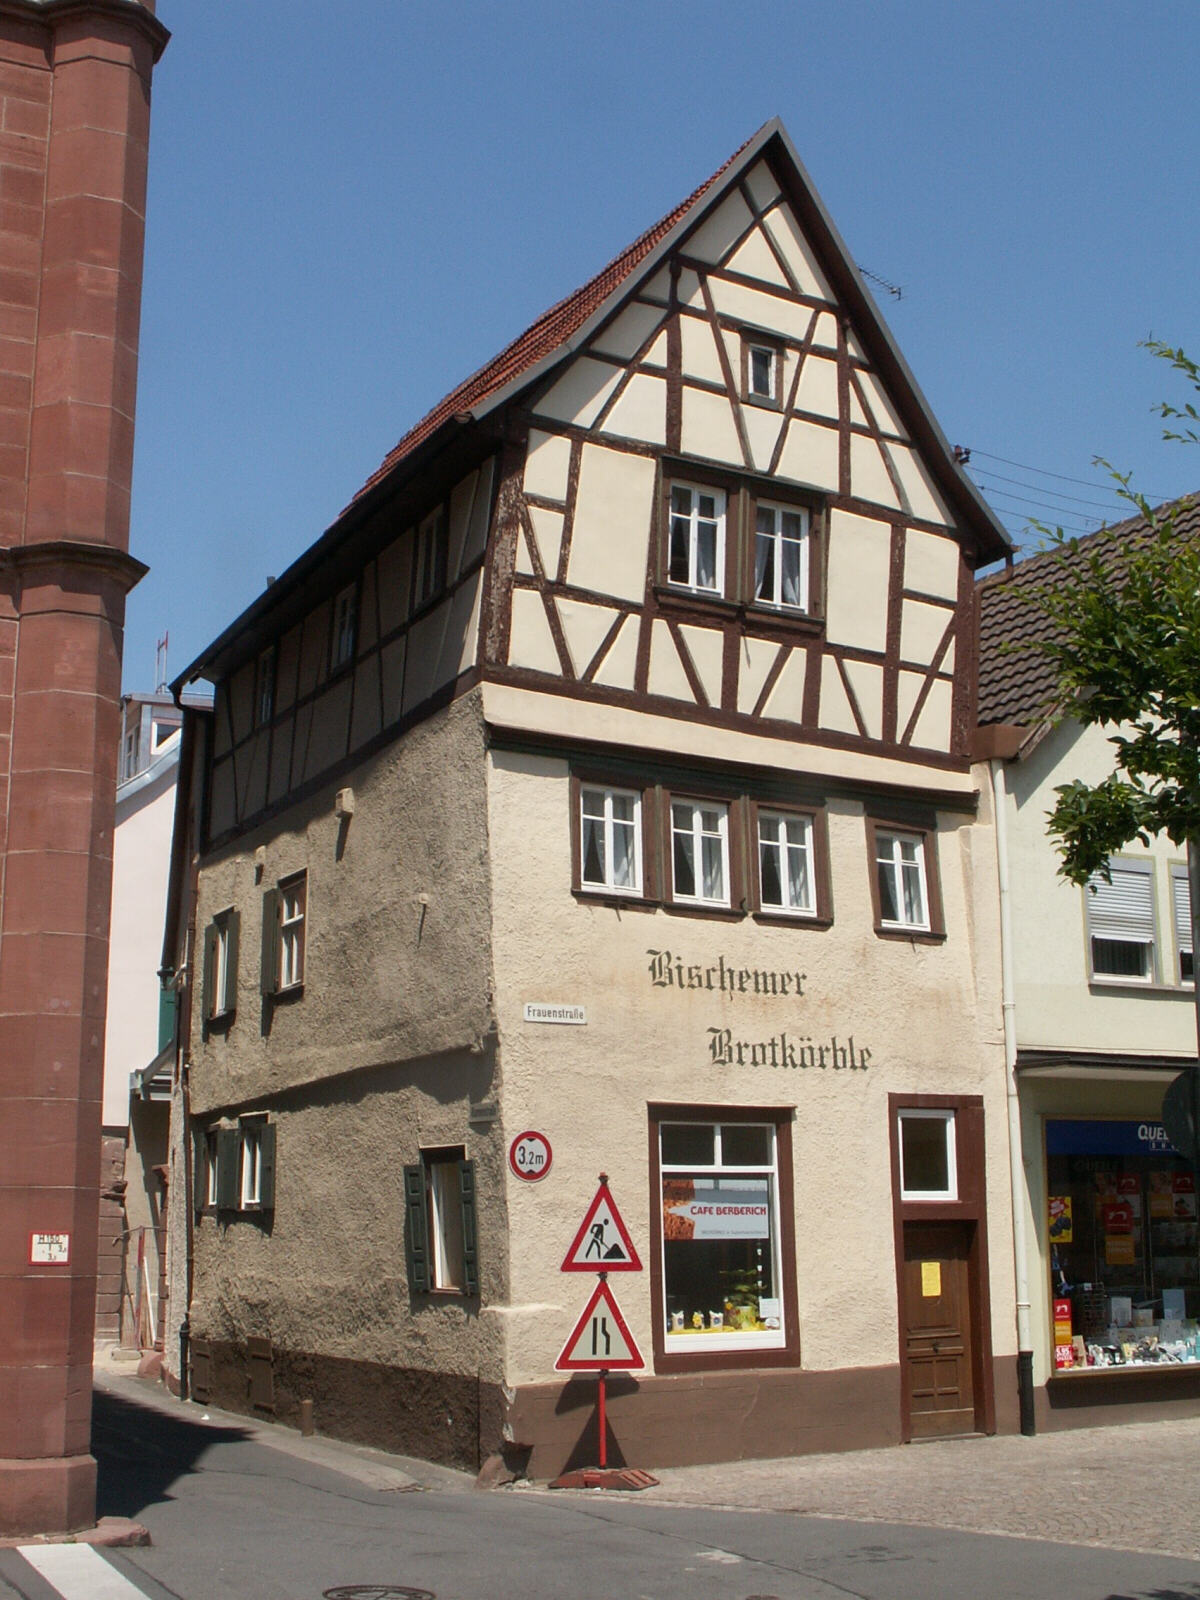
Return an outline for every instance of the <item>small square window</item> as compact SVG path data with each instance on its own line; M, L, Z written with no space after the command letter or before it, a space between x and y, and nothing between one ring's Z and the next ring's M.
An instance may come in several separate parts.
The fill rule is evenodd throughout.
M667 577L670 584L699 592L720 595L724 590L725 530L726 499L723 491L675 482L670 488Z
M901 1199L908 1201L954 1201L958 1198L955 1131L955 1114L953 1110L904 1109L898 1113Z
M671 853L673 880L673 900L677 902L729 907L730 902L729 849L729 807L722 803L677 798L671 802Z
M640 894L642 887L641 797L637 792L584 785L580 791L580 887L631 895Z

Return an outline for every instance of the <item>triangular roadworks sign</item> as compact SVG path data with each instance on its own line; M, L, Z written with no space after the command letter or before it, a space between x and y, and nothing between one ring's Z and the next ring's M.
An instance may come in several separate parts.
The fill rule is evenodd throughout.
M555 1369L562 1371L607 1371L636 1369L645 1366L640 1353L610 1290L605 1282L599 1282L555 1363Z
M642 1271L642 1265L624 1222L611 1195L606 1182L602 1181L562 1264L561 1271Z

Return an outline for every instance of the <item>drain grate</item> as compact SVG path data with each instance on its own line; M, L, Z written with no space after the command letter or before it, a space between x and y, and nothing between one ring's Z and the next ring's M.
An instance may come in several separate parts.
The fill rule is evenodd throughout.
M341 1585L323 1591L323 1600L436 1600L434 1593L425 1589L393 1584L367 1585Z

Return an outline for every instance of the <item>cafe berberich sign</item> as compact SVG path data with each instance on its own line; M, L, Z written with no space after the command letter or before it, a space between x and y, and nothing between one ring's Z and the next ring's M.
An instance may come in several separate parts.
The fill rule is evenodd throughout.
M709 1061L715 1066L745 1066L792 1070L866 1070L872 1058L871 1049L857 1044L852 1035L841 1039L836 1034L820 1038L781 1031L764 1040L737 1037L729 1026L711 1026L707 1028ZM804 998L807 974L799 971L740 967L718 956L716 963L687 963L669 950L648 949L650 982L653 988L793 999Z

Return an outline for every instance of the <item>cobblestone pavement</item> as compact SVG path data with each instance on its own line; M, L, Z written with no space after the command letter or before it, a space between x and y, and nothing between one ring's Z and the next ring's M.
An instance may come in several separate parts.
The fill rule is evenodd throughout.
M1200 1556L1200 1510L1197 1491L1200 1462L1200 1418L1067 1431L1028 1438L1017 1436L942 1441L887 1449L659 1470L660 1485L638 1497L667 1503L783 1512L993 1533L1196 1559Z

